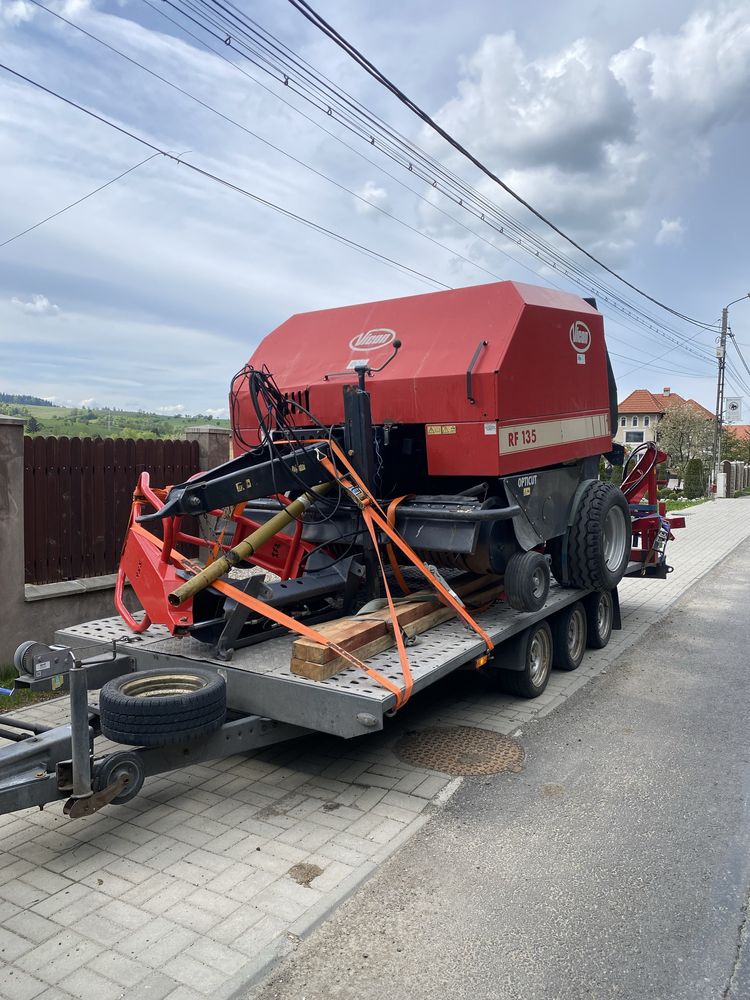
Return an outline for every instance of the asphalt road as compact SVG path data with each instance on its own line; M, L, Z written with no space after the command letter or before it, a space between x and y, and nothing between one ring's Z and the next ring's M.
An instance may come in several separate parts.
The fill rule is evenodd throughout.
M747 1000L750 996L750 921L746 923L750 866L750 549L746 542L680 601L664 621L618 660L607 674L589 684L553 714L524 729L526 764L522 774L469 779L440 813L250 995L258 1000L516 1000L623 1000Z

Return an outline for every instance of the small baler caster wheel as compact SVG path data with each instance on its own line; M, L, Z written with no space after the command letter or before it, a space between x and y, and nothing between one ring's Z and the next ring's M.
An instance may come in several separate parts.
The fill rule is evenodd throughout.
M508 693L527 698L536 698L543 693L548 683L552 666L553 654L553 641L551 629L547 621L541 621L530 627L506 644L507 648L498 652L498 666L493 665L487 675L495 685ZM499 665L510 660L506 658L514 658L516 667L520 664L521 669L504 669Z
M590 594L585 598L583 603L585 608L587 621L587 647L594 649L602 649L609 643L613 627L614 617L614 604L611 591L602 591Z
M550 622L553 639L553 667L567 671L576 670L581 664L587 643L587 614L581 601L576 601L551 618Z
M504 585L508 604L515 610L529 612L540 611L547 599L550 585L550 571L547 559L539 552L532 550L524 553L515 553L509 559L505 570Z

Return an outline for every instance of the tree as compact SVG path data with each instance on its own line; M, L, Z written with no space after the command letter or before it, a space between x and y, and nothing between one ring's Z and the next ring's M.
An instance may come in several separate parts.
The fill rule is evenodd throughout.
M688 462L691 458L709 459L712 447L714 423L699 414L688 404L680 404L671 407L658 425L657 438L660 446L668 453L670 470L680 478L684 476Z
M750 437L736 437L727 426L722 428L721 437L721 460L750 462Z
M40 429L39 421L32 414L26 421L26 429L29 434L37 433Z
M684 481L684 494L690 499L695 499L704 495L705 489L705 476L702 461L698 458L691 458L686 465Z

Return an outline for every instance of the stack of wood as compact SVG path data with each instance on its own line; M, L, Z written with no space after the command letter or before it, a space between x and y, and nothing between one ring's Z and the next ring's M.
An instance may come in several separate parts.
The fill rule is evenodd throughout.
M398 627L406 637L411 638L455 617L456 613L453 608L443 605L434 592L425 590L396 601L396 623L392 622L389 607L350 617L338 619L316 626L316 630L362 661L396 645L394 627ZM329 647L306 638L297 638L292 647L291 672L312 680L325 680L351 665L346 659ZM467 574L451 582L452 589L465 603L469 612L474 608L481 608L497 599L503 591L501 578L493 576L476 576Z

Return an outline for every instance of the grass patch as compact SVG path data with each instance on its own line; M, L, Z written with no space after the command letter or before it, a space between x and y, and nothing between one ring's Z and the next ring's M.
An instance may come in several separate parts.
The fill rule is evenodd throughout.
M59 692L37 692L24 688L16 688L11 696L0 695L0 713L7 713L14 709L37 702L49 700L54 697L59 697ZM13 689L17 674L15 668L11 665L0 666L0 687Z
M704 498L690 499L668 500L666 502L666 509L668 513L693 507L707 502L708 498L702 497Z

